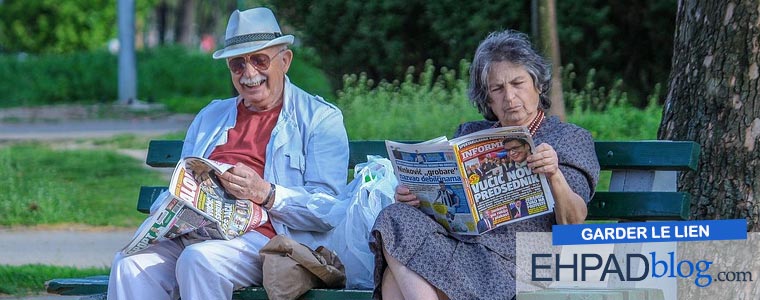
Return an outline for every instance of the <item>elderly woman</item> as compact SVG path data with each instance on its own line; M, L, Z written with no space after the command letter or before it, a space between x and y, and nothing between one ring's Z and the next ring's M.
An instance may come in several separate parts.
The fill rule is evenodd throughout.
M516 232L549 232L553 224L571 224L584 222L587 212L586 205L593 195L599 172L593 141L589 132L575 125L560 122L558 118L544 116L551 103L548 97L551 75L549 65L533 48L525 35L514 31L491 33L478 47L470 71L471 79L469 97L486 120L461 124L454 135L459 136L498 126L524 126L529 128L537 147L527 159L528 165L534 173L540 173L546 176L555 200L555 212L501 227L480 236L461 236L451 233L417 208L419 202L416 195L403 186L397 188L395 198L397 202L381 212L374 226L370 243L376 258L375 277L375 298L397 299L511 299L515 297Z

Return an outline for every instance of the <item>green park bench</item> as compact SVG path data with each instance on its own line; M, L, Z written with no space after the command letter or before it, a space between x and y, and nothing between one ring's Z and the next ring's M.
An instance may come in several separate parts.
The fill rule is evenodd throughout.
M644 221L655 220L685 220L689 219L690 199L688 194L676 191L678 171L696 170L700 149L697 143L686 141L654 141L595 142L595 146L601 169L611 171L609 191L601 191L596 193L588 206L588 220ZM597 295L596 299L662 299L661 293L647 289L613 289L575 290L550 289L542 291L521 293L517 299L573 299L582 295ZM52 279L46 283L48 293L64 295L83 295L90 299L105 299L108 276L96 276L85 278ZM151 167L174 168L180 156L183 141L167 140L156 140L150 142L146 163ZM387 157L384 141L350 141L349 168L366 161L366 155L378 155ZM305 294L301 299L372 299L372 292L364 290L342 290L314 289ZM138 211L148 213L153 200L167 187L143 186L140 191L137 207ZM261 287L248 287L235 292L232 299L267 299L265 290Z

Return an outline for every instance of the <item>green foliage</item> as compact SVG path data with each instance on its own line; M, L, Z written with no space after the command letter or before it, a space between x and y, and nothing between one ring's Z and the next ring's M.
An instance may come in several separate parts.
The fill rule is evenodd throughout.
M575 64L578 72L585 74L595 69L597 84L601 86L611 86L619 84L621 89L628 91L630 104L642 108L648 105L647 95L654 93L652 89L656 84L664 85L669 75L673 45L673 35L675 27L675 16L677 5L675 0L616 1L594 0L574 0L572 1L557 1L557 20L562 59L562 64ZM582 84L582 78L578 78L573 84Z
M133 208L140 185L152 185L166 183L158 174L142 167L135 159L104 150L54 150L40 144L20 144L0 149L0 178L4 178L4 192L6 196L0 203L0 226L66 223L76 223L103 226L136 226L145 217Z
M377 85L365 75L349 75L344 78L344 87L338 94L337 105L343 110L345 122L350 139L425 140L443 135L451 137L459 123L483 119L469 101L466 95L468 65L462 60L459 73L442 66L438 72L429 60L416 79L414 67L409 69L403 82L381 82ZM656 86L655 91L649 98L649 105L643 109L634 108L627 100L627 93L622 91L619 83L611 88L599 87L593 82L595 74L592 70L587 77L587 81L581 90L566 89L564 96L568 103L572 103L573 110L568 115L569 121L589 130L596 140L628 140L655 139L661 116L662 107L657 104L660 87Z
M4 283L0 285L0 294L24 295L26 294L43 292L45 289L45 281L55 278L77 278L108 274L111 270L108 268L78 268L33 264L29 265L15 266L0 265L0 282Z
M310 93L321 96L330 101L336 100L335 91L329 79L321 69L316 66L320 63L320 59L311 48L293 48L294 58L288 73L291 82Z
M322 66L336 87L344 74L367 74L367 78L374 80L400 78L406 74L405 66L414 66L421 71L425 60L431 59L441 66L456 68L460 59L470 60L479 42L490 32L506 29L514 29L530 34L530 0L516 1L458 1L386 0L374 1L352 0L331 0L315 2L292 0L274 1L277 15L297 28L306 45L313 47L322 57ZM574 64L581 74L595 68L599 86L612 86L619 79L623 79L622 87L629 91L630 103L638 107L646 106L646 97L656 83L664 84L669 72L676 7L676 0L614 1L590 0L557 1L558 34L561 47L561 64Z
M55 104L78 101L92 103L109 99L115 99L117 85L116 76L116 57L104 51L97 51L90 53L84 53L37 55L0 55L0 100L0 106L8 107L26 105Z
M572 112L568 117L568 120L590 130L596 140L629 140L656 139L662 112L662 107L658 104L661 88L660 84L655 85L651 94L647 97L648 105L640 109L635 107L630 103L628 95L624 88L621 80L617 80L611 87L597 86L595 68L589 71L580 89L573 88L569 82L573 82L575 78L572 64L564 68L564 100Z
M231 97L233 88L230 79L230 74L223 60L213 60L209 54L198 51L191 51L179 46L149 49L138 54L138 98L146 99L150 101L158 101L173 97L211 97L205 101L215 98L226 98Z
M585 110L602 111L608 106L612 107L619 103L628 103L628 93L622 90L622 80L619 79L614 82L610 88L603 86L597 87L596 76L596 69L589 70L583 82L579 81L574 70L574 65L570 64L562 69L563 85L563 95L566 105L571 111L580 110ZM582 86L579 90L572 86L574 82L581 82Z
M115 1L111 0L4 0L0 6L0 52L57 53L65 53L102 48L109 39L116 37L117 29L117 14ZM136 0L136 18L141 19L156 1L152 0Z
M415 66L417 70L422 70L425 61L429 58L450 68L456 68L460 59L470 56L478 42L490 31L498 28L527 26L527 20L520 21L518 17L527 7L524 3L505 1L490 4L478 2L444 0L440 1L404 0L362 1L329 0L316 3L293 0L276 1L277 14L300 30L304 43L316 49L323 59L323 68L330 76L336 86L343 74L367 73L368 78L377 80L403 77L406 71L405 66Z
M451 136L455 131L457 125L465 121L479 118L479 114L466 98L466 80L461 77L466 76L468 65L462 61L458 75L456 71L443 67L436 73L432 62L428 61L415 81L414 68L410 67L403 81L388 82L382 81L377 85L365 75L349 75L344 77L344 89L338 92L337 105L343 110L345 123L350 139L376 139L417 140L428 139L442 135Z
M94 51L63 54L33 55L0 55L0 107L10 107L14 106L71 103L109 103L116 100L118 89L117 70L118 66L117 57L105 51ZM233 96L233 88L228 70L223 60L214 60L207 54L178 47L162 47L139 52L137 57L138 98L149 101L166 103L175 112L196 112L212 99L221 99ZM323 73L310 62L316 56L307 52L300 58L301 49L295 48L296 55L289 71L291 80L307 91L319 94L328 99L334 99L334 93Z
M578 110L568 116L568 121L578 125L589 130L596 140L652 140L657 139L657 133L662 116L662 106L656 104L656 101L650 101L649 105L643 109L638 109L625 102L620 101L614 105L608 106L604 111Z

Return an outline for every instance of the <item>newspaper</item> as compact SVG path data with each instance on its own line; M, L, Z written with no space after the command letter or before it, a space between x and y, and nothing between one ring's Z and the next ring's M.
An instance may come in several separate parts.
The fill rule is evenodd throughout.
M217 177L234 166L199 157L186 157L178 162L173 173L168 190L160 196L155 205L159 205L155 212L148 217L138 229L134 237L122 251L126 255L131 255L143 250L160 241L172 239L185 234L191 233L201 238L218 239L228 240L241 235L262 225L268 221L268 214L258 205L248 200L237 199L225 192Z
M477 132L451 140L441 137L421 143L413 144L386 141L387 150L400 184L407 186L420 199L420 209L441 224L451 232L464 235L478 235L500 226L552 212L554 208L554 200L544 174L534 174L527 165L526 159L535 147L531 136L526 127L500 127Z

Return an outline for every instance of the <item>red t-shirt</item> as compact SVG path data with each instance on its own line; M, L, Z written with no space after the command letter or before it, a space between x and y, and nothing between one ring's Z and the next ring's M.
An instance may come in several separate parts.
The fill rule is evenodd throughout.
M237 108L238 112L235 126L227 132L228 136L227 143L219 146L214 149L209 158L215 160L233 165L240 162L250 167L263 177L264 170L264 166L266 159L266 147L270 139L272 131L275 125L282 108L282 104L270 110L262 112L255 112L248 110L241 100ZM274 237L276 233L271 223L271 219L255 230L270 238Z

